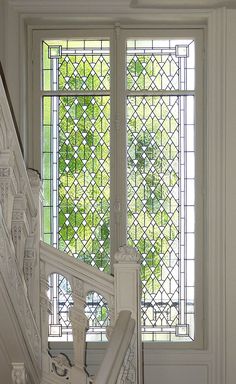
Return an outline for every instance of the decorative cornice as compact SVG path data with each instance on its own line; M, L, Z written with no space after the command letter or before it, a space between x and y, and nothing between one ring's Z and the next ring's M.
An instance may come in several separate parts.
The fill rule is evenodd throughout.
M131 6L135 8L141 8L164 9L171 9L169 8L176 9L213 9L221 7L231 7L235 8L236 4L235 5L235 0L131 0Z

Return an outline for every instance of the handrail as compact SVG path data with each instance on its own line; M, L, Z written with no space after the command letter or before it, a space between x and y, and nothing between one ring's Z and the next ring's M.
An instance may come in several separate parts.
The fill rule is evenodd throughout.
M103 272L67 254L41 241L40 244L40 259L44 262L47 267L47 274L55 273L59 273L65 277L70 281L70 277L74 277L79 279L85 282L88 287L95 288L99 292L109 295L114 295L114 278L110 275Z
M113 331L102 363L97 374L94 379L93 384L115 384L121 369L123 362L131 341L132 337L134 333L135 325L135 320L131 318L131 312L125 310L120 312Z
M19 139L19 134L17 130L14 116L12 112L12 108L9 102L9 96L7 93L3 80L0 75L0 151L2 156L12 155L9 161L10 166L14 169L14 176L16 180L16 193L24 193L27 199L28 206L31 216L35 217L37 213L37 208L35 205L34 199L22 152L21 143ZM2 162L1 166L6 165Z

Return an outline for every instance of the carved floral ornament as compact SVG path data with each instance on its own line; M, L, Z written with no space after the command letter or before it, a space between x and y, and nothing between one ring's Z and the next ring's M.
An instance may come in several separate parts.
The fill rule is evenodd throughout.
M115 257L114 255L116 261L119 263L123 262L134 263L140 263L141 258L140 255L136 249L132 247L125 245L120 247L118 252L116 252Z

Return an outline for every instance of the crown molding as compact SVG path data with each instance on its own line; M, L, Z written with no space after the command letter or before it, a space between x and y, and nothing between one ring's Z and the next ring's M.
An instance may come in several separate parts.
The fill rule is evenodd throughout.
M131 0L131 7L136 8L140 8L163 9L168 9L172 8L177 9L207 9L205 8L212 9L221 7L236 8L236 0Z
M122 14L141 14L145 8L149 13L152 9L152 12L162 13L171 11L176 13L181 12L196 12L196 13L221 7L236 8L236 0L86 0L67 0L66 2L63 0L2 0L6 4L17 12L28 14L33 13L59 14L63 13L64 15L73 14L106 14L113 14L117 13Z

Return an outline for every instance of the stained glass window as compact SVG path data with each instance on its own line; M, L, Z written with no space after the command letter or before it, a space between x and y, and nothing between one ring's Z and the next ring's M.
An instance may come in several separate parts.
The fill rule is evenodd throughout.
M127 151L128 227L128 244L135 246L142 256L141 276L142 280L142 327L144 340L173 341L194 341L194 169L194 91L194 55L194 40L128 40L127 45L127 123L128 145Z
M49 278L49 289L48 294L51 305L49 319L49 335L48 339L50 342L59 341L73 341L73 336L72 327L69 314L69 310L73 305L72 293L70 284L64 276L57 274L51 274ZM106 300L102 296L95 292L89 292L86 299L85 313L88 318L88 328L86 336L86 341L107 341L106 331L108 326L110 325L109 310Z
M43 40L42 70L42 162L44 205L44 241L105 272L110 272L111 262L111 241L117 236L138 250L142 257L141 275L142 283L141 315L142 321L143 340L170 342L195 340L195 190L195 99L195 40L183 38L137 39L126 40L126 56L121 68L117 67L111 68L112 57L110 51L111 42L107 39ZM109 321L107 306L103 298L92 291L88 297L86 311L91 325L87 340L104 340L106 327ZM112 206L114 187L113 182L118 187L115 193L119 207L119 185L126 183L127 192L125 207L127 219L126 238L122 239L118 229L116 213ZM119 168L125 169L122 164L111 164L120 150L117 138L117 111L123 111L120 121L126 121L125 129L121 130L125 136L127 158L120 159L126 166L126 173L118 172ZM60 332L70 334L65 307L71 305L71 297L64 295L64 307L56 307L61 320ZM66 285L58 277L53 279L57 287L58 301L62 295L61 287ZM111 78L111 73L122 85L122 101ZM127 108L117 108L117 99ZM126 69L126 76L119 77ZM110 222L115 223L112 231Z
M43 100L43 182L44 204L44 241L104 271L109 271L110 267L110 147L110 97L108 92L110 83L109 66L109 41L102 41L85 40L77 41L63 40L61 41L44 41L43 46L43 89L48 92L53 91L54 95L44 95ZM72 89L76 94L68 94Z
M72 296L71 287L68 281L64 276L57 274L51 274L49 278L49 298L51 305L51 309L49 319L49 341L54 341L58 340L65 341L71 341L73 340L71 324L69 316L69 308L73 305L73 301Z

